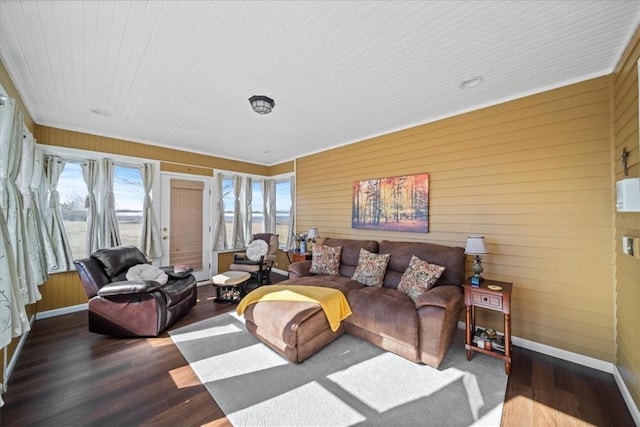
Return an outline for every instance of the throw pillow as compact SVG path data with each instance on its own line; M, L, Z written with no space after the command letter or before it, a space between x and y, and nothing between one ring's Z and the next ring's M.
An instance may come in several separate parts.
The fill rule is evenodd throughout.
M268 244L264 240L258 239L251 242L247 248L246 253L247 258L252 261L259 261L261 257L267 255L269 248Z
M445 267L430 263L419 258L413 255L407 268L401 278L398 289L409 296L414 302L418 296L432 288L435 283L444 271Z
M387 266L390 258L390 254L380 254L372 253L361 247L359 254L358 264L354 273L352 279L367 286L374 287L382 287Z
M316 244L313 249L312 254L312 265L309 273L320 275L339 275L340 260L341 252L341 246L332 247L323 245Z
M138 264L128 269L125 277L129 281L137 281L152 280L157 282L164 286L168 281L168 276L165 272L158 268L154 266L147 264Z

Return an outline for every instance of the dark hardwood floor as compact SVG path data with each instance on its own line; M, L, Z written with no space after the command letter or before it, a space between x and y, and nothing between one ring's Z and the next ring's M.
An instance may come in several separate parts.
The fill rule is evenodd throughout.
M86 326L87 316L86 311L36 321L8 383L8 390L3 396L5 404L0 410L0 426L83 426L90 425L123 426L149 424L178 426L231 425L166 333L155 339L116 339L89 333ZM635 425L611 375L516 347L511 375L508 382L503 413L503 426L575 425L622 426ZM214 292L211 286L199 287L198 306L171 328L177 328L234 309L234 305L213 302Z

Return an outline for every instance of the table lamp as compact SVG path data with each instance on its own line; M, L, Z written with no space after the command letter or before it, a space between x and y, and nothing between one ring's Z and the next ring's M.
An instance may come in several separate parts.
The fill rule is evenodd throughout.
M489 254L489 252L486 248L484 240L484 236L472 235L468 236L465 250L465 254L472 255L474 256L474 263L472 269L474 273L470 280L472 285L479 286L485 279L480 275L483 271L480 255Z

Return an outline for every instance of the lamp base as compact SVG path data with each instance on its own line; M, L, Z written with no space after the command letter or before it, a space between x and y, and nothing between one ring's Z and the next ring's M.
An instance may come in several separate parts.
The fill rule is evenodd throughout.
M484 280L484 278L479 275L473 275L475 276L471 276L470 281L471 285L475 287L479 287L480 285Z

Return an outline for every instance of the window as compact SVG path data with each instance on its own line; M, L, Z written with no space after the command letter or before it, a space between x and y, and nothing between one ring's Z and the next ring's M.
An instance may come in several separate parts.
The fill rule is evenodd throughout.
M59 196L62 218L65 230L68 237L72 255L74 259L82 258L86 256L86 242L87 220L86 198L88 194L86 185L83 179L81 165L74 162L67 162L59 178L57 189Z
M114 193L116 216L118 222L121 240L123 245L129 245L140 246L142 231L142 220L144 196L144 190L140 168L120 165L114 165Z
M276 181L276 232L280 237L280 247L286 247L287 243L288 237L292 231L291 228L291 208L292 204L291 189L291 182L289 178L285 180L280 180Z

